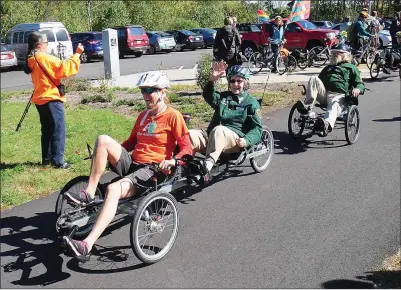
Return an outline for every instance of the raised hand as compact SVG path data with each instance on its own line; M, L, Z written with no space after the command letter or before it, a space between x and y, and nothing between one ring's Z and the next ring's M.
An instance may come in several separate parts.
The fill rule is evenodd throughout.
M225 72L228 66L225 62L218 62L214 64L213 69L210 76L210 80L213 82L216 82Z

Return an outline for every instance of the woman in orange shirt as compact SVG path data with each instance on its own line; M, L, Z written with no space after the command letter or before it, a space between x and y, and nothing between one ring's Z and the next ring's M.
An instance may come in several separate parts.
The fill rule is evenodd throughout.
M186 154L192 155L193 151L189 136L189 132L181 113L166 104L166 90L169 86L169 80L167 76L157 71L153 71L143 74L137 84L141 90L147 109L139 115L128 139L121 144L107 135L100 135L96 142L92 162L91 171L87 188L81 192L66 192L66 197L78 204L87 204L94 201L96 188L108 162L115 172L119 174L122 179L108 185L104 204L92 230L86 239L82 241L74 240L66 235L62 239L74 255L83 258L87 258L95 242L100 236L113 219L116 213L119 199L139 195L155 183L152 180L154 173L149 164L155 162L160 164L161 169L168 169L176 163L173 157L174 149L178 143L180 151L175 157L179 158ZM158 174L159 182L165 178L165 174Z
M24 68L24 72L31 75L34 91L32 98L32 102L36 105L40 118L41 126L41 135L42 165L46 166L51 163L54 167L64 169L70 168L71 165L64 161L64 155L66 135L64 104L66 100L63 90L60 86L60 80L76 74L78 72L80 64L80 56L84 50L82 44L78 45L76 52L70 59L63 61L54 56L46 53L48 44L46 35L39 32L32 32L28 37L28 51L26 57L26 63Z

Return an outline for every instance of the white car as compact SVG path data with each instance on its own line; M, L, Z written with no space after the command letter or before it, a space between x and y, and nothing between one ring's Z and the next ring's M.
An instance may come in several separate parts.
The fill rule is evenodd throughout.
M380 47L387 46L393 45L392 44L392 39L389 30L382 30L377 34L379 35Z
M11 50L4 45L1 45L1 60L0 65L1 69L6 68L11 68L18 65L18 64L15 52Z

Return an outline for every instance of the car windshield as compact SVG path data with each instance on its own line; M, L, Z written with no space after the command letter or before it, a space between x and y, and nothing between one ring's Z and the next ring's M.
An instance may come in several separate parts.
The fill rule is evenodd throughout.
M200 30L205 31L211 34L218 32L217 31L213 29L208 28L204 28Z
M102 40L102 34L101 33L97 33L93 35L95 37L92 37L96 40Z
M308 30L317 29L317 26L314 24L308 21L304 20L300 21L297 22L305 29Z
M181 30L179 31L186 35L195 35L195 33L191 31L185 30Z
M7 51L7 48L3 45L1 45L1 49L2 53L3 51Z
M145 34L144 30L140 27L129 27L129 35L141 35Z
M164 32L155 32L153 33L159 35L157 36L166 37L172 37L172 35L168 33Z

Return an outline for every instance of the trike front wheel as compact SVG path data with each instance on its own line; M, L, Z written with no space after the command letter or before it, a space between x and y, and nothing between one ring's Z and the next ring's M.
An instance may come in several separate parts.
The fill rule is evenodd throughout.
M359 135L360 127L360 120L359 111L357 107L358 106L352 105L348 110L345 120L345 136L347 141L349 145L353 144L357 139Z
M176 201L174 197L169 193L165 192L155 191L144 197L140 202L135 212L134 217L131 223L130 232L130 243L136 257L146 264L156 263L165 257L174 244L178 233L179 219Z
M259 156L252 158L250 158L250 163L255 172L259 172L258 173L262 172L267 168L271 161L273 155L274 145L274 140L272 132L267 128L263 128L262 134L261 141L256 145L259 151L263 150L267 151L266 152Z
M288 130L291 136L295 139L299 138L302 134L305 128L305 116L302 116L300 112L299 112L297 108L297 104L294 104L290 111L288 121Z

